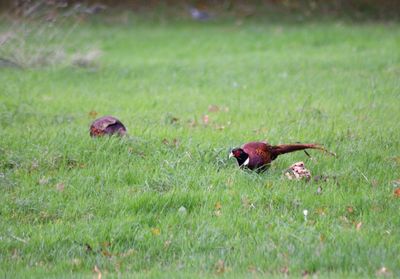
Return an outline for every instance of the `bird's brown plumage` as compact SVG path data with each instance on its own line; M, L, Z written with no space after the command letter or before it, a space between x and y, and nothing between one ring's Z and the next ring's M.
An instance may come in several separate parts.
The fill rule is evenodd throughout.
M248 156L249 160L247 166L247 168L254 170L255 169L261 169L267 167L272 161L276 159L279 155L296 151L300 150L311 149L317 149L326 151L326 149L316 144L285 144L273 146L268 143L264 142L251 142L244 144L241 148Z
M92 137L96 137L106 135L112 135L116 134L122 136L126 134L126 129L124 125L116 118L112 116L104 116L102 117L97 119L91 124L90 129L90 134Z

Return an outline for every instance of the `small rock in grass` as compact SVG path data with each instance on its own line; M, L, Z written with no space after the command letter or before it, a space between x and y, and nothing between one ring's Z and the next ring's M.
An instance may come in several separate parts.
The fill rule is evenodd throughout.
M183 206L182 206L178 209L178 213L182 215L186 215L187 213L187 209Z
M95 120L91 125L90 128L90 135L93 137L97 137L107 135L114 135L124 136L126 133L126 129L124 125L116 118L112 116L105 116Z

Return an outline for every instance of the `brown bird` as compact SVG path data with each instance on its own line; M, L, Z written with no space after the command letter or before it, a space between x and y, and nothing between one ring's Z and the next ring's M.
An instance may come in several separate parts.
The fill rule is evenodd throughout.
M242 169L244 167L253 170L262 170L266 169L271 162L276 159L279 155L296 151L300 150L311 149L317 149L325 151L329 153L325 148L316 144L285 144L273 146L265 142L250 142L245 144L240 148L234 148L230 153L229 157L235 157L239 165ZM333 153L330 154L334 155Z
M106 135L113 135L115 134L120 136L124 136L126 133L126 129L124 125L116 118L112 116L104 116L102 117L97 119L91 124L90 129L90 136L95 137Z

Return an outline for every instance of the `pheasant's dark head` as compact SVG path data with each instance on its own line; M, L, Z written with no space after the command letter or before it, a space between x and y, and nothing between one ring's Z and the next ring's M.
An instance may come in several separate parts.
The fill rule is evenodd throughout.
M247 166L249 163L249 156L243 149L239 148L233 148L228 158L235 157L240 167L241 166Z

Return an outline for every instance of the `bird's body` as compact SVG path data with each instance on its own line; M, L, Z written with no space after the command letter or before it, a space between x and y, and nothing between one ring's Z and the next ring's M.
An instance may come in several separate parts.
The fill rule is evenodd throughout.
M116 134L117 135L122 136L126 134L126 129L124 125L116 118L112 116L105 116L95 120L91 125L90 128L90 134L92 137L96 137L106 135L112 135Z
M230 157L235 157L237 160L240 167L245 167L252 170L262 170L268 167L271 162L276 159L279 155L296 151L300 150L311 149L316 149L325 150L324 148L316 144L286 144L273 146L266 142L250 142L245 144L240 148L236 148L232 150Z

